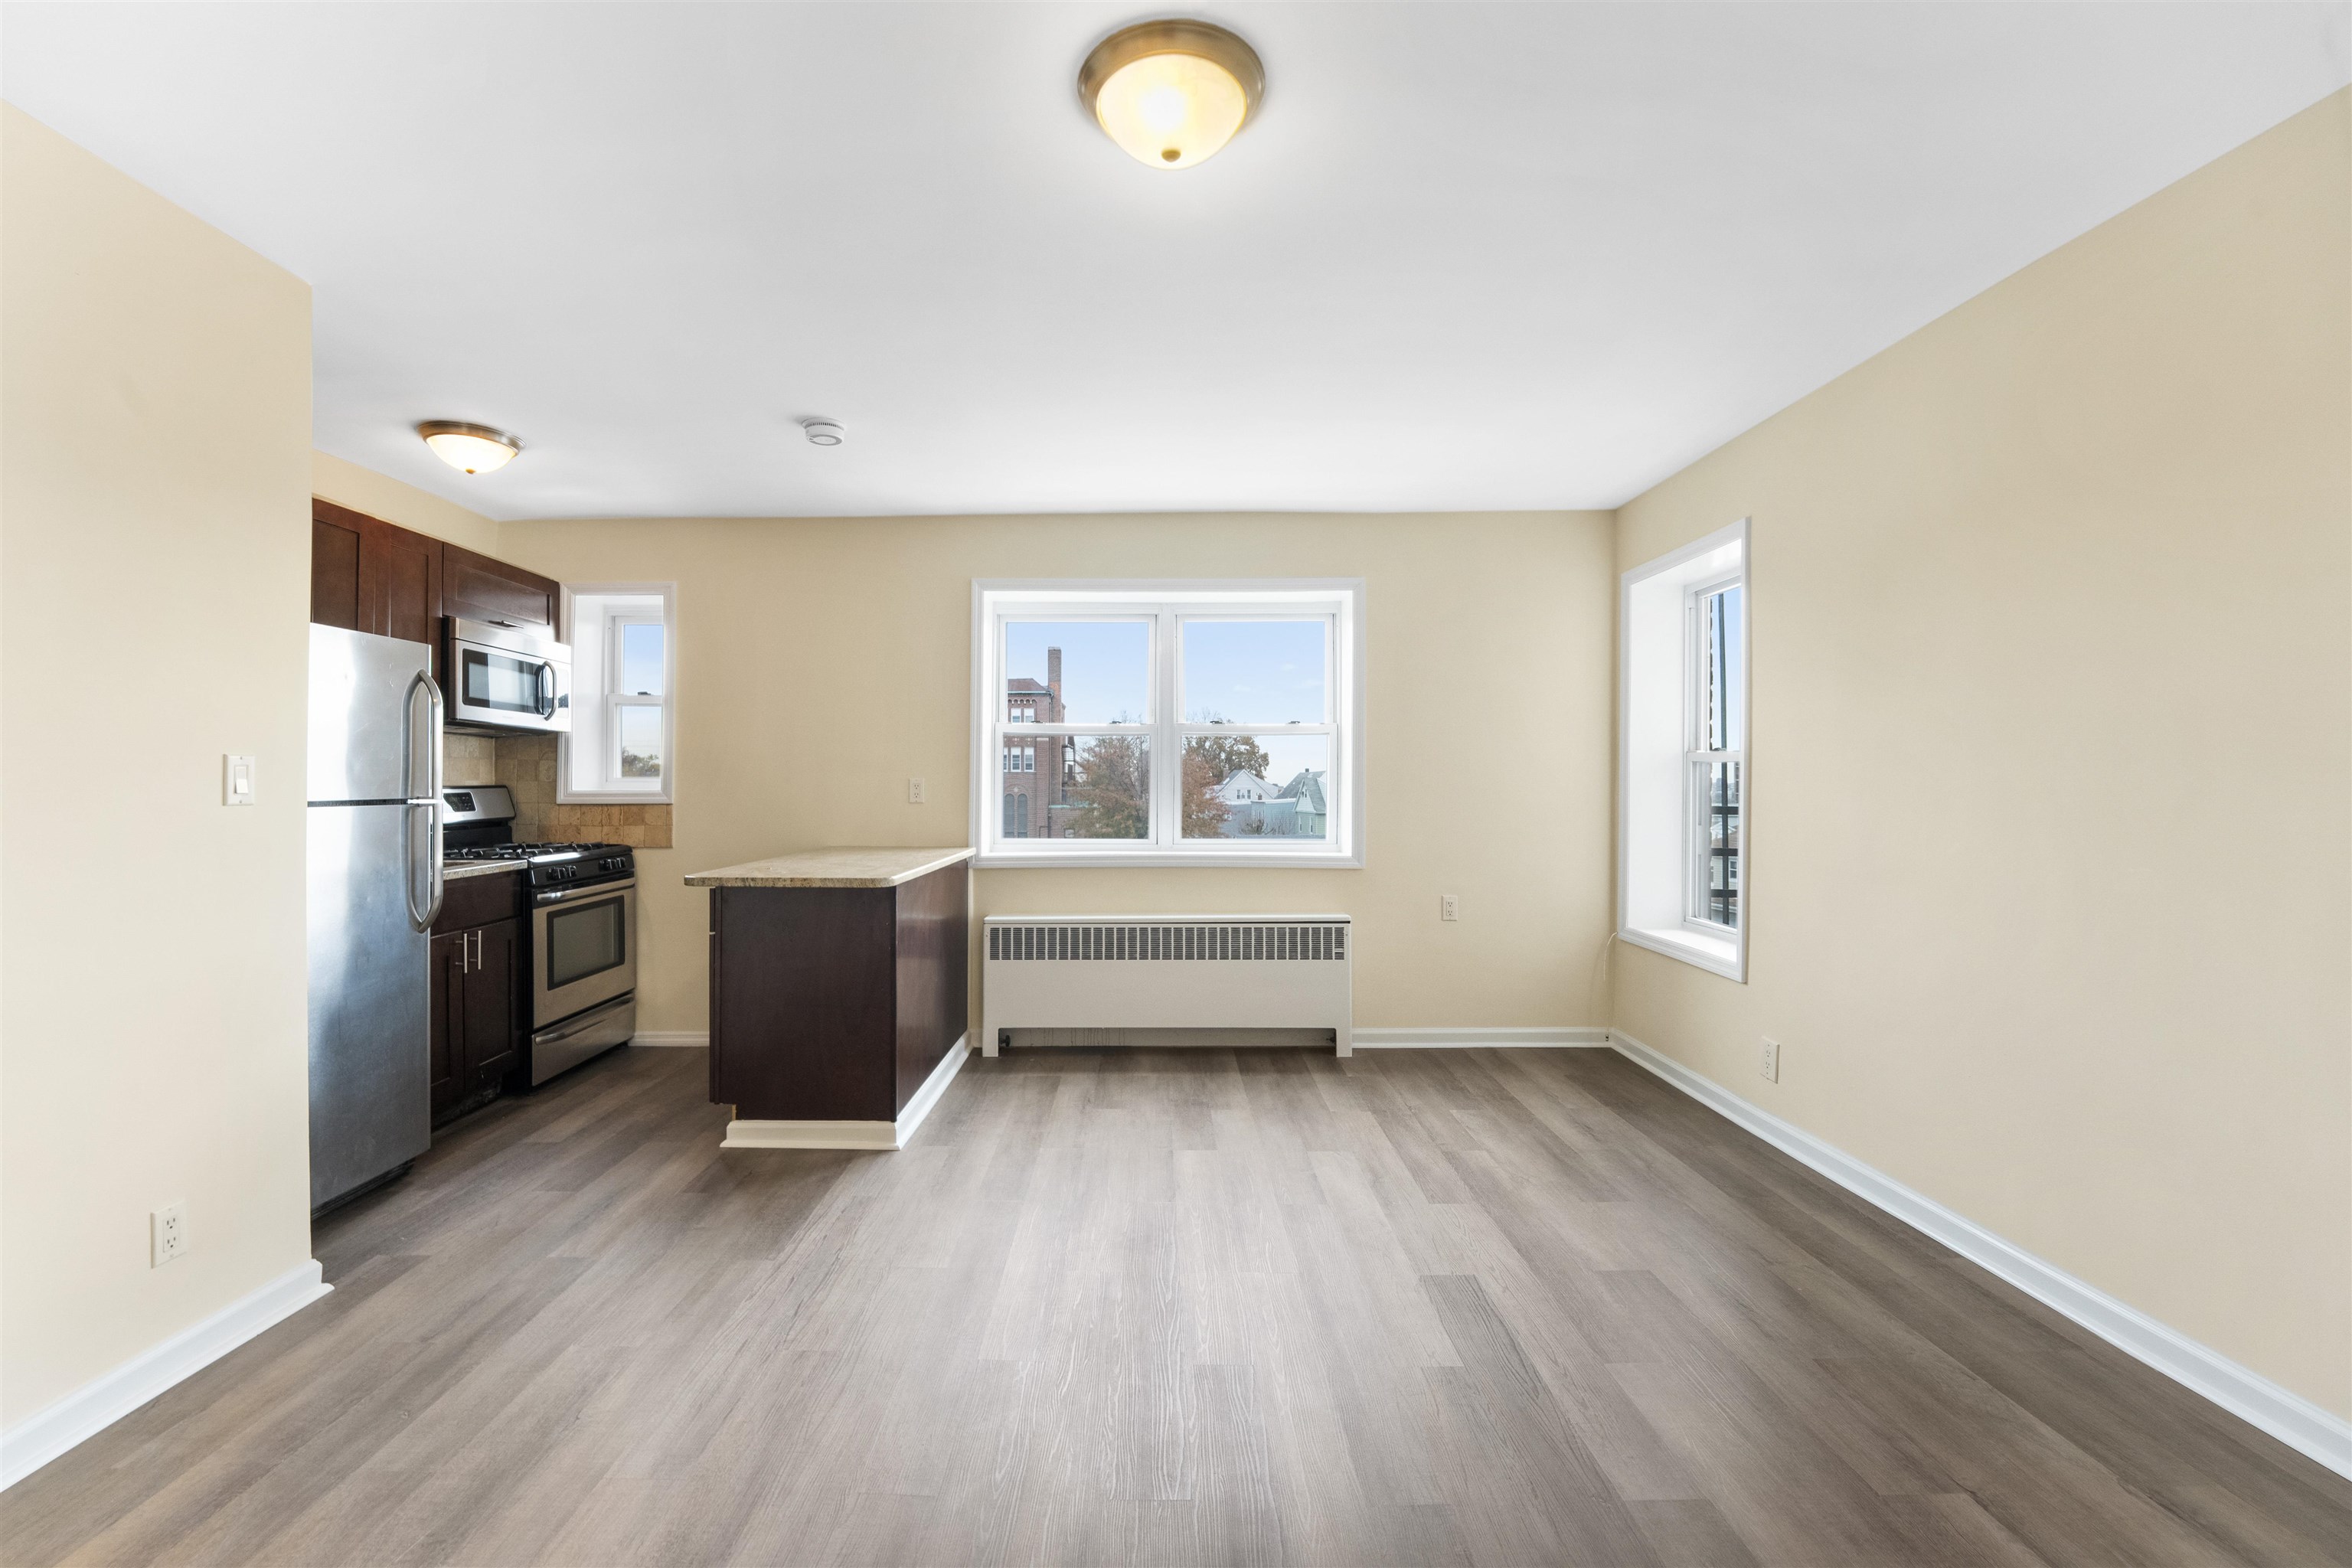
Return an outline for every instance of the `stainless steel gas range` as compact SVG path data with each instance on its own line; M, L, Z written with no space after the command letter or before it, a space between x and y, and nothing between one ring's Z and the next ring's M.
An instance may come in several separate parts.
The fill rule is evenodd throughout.
M520 1073L533 1086L610 1047L626 1043L635 1035L635 872L634 851L628 846L597 843L513 843L514 802L505 786L446 787L445 866L451 874L465 875L467 868L512 863L521 879L520 896L527 901L528 938L522 963L530 977L530 1028Z

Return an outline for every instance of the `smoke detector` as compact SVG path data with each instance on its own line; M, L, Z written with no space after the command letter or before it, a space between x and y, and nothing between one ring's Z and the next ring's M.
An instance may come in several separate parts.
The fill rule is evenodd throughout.
M822 447L835 447L842 444L845 435L845 427L836 420L822 417L808 417L799 421L810 443Z

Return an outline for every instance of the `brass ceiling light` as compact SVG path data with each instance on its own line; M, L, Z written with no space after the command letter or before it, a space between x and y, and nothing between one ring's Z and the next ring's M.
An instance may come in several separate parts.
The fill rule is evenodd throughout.
M491 427L465 422L437 420L420 423L415 430L437 457L452 467L468 474L487 473L499 468L520 453L522 444L513 436Z
M1114 32L1093 49L1079 71L1080 100L1111 140L1136 159L1159 169L1181 169L1199 163L1219 152L1255 114L1264 96L1265 74L1259 57L1247 42L1223 27L1194 19L1165 19L1137 24Z

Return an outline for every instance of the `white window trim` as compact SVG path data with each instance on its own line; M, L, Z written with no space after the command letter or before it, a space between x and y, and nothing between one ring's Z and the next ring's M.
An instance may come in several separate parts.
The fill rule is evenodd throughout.
M1754 735L1752 645L1755 608L1749 519L1743 520L1622 574L1619 610L1619 695L1617 840L1617 934L1621 940L1744 984L1752 924L1754 770L1751 762ZM1678 617L1672 642L1683 652L1674 686L1682 695L1675 717L1680 744L1671 751L1676 767L1674 820L1681 850L1671 868L1676 919L1637 921L1634 912L1636 875L1663 875L1636 868L1633 811L1636 781L1634 590L1664 574L1680 574L1676 604L1687 606L1697 585L1738 579L1742 584L1740 642L1741 784L1741 920L1736 931L1689 918L1695 812L1688 802L1695 719L1691 711L1694 651L1685 618ZM1727 571L1711 559L1735 546L1738 564Z
M1364 582L1360 579L1193 580L974 579L972 591L971 833L977 867L1216 867L1357 868L1364 864ZM1278 616L1311 606L1332 619L1328 723L1263 728L1332 735L1332 766L1327 777L1327 810L1332 830L1326 844L1301 847L1271 840L1241 848L1231 839L1120 843L1081 839L1005 839L1002 834L1002 731L995 715L1001 640L993 632L1004 616L1050 615L1070 619L1212 614ZM1055 724L1054 732L1088 733L1199 729L1159 715L1181 715L1179 673L1161 637L1154 636L1151 674L1154 722L1145 725ZM1181 769L1154 760L1152 781L1154 823L1173 826L1181 821Z
M576 601L581 597L625 596L661 599L661 618L665 627L663 773L657 788L583 790L572 787L571 732L559 735L556 774L557 800L560 804L674 805L677 758L676 749L677 642L677 584L671 583L582 583L562 585L563 626L569 636L578 625ZM608 647L603 655L606 667L598 672L600 721L614 731L601 737L607 743L617 744L617 733L611 711L621 700L609 689L615 653Z

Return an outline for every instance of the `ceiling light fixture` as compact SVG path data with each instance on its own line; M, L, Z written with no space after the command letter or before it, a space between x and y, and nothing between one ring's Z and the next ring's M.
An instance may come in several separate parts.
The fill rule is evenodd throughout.
M1218 153L1255 114L1264 95L1264 68L1252 46L1226 28L1198 20L1169 19L1136 24L1111 34L1091 51L1081 68L1077 83L1081 100L1110 139L1137 160L1159 168L1180 169L1197 164Z
M835 447L843 444L845 433L844 426L838 421L823 417L809 417L799 421L809 442L821 447Z
M488 473L502 467L520 452L521 444L517 437L494 428L470 423L436 420L420 423L415 429L434 453L450 466L468 474Z

